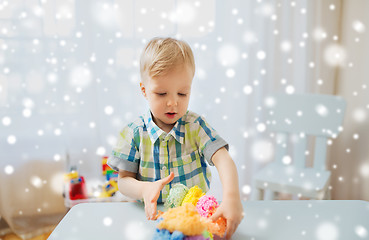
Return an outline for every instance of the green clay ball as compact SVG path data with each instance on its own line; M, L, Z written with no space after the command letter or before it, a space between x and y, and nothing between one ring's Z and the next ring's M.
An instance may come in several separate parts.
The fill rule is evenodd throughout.
M183 200L189 190L185 185L179 183L179 184L174 185L170 190L169 195L164 204L164 205L166 209L171 208L173 208L181 206Z

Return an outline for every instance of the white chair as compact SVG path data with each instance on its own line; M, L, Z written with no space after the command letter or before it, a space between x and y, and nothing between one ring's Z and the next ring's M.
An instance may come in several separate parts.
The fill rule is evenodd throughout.
M335 138L339 132L343 121L344 113L346 104L343 98L337 96L310 94L300 94L286 95L280 94L272 97L269 105L270 109L268 123L270 128L275 134L276 143L275 152L275 160L257 172L253 179L253 193L251 197L254 200L262 200L264 196L266 200L270 200L275 199L278 193L286 193L295 196L313 199L330 199L330 195L329 182L331 173L326 168L326 158L327 142L330 137ZM307 137L310 136L315 137L315 148L313 162L313 167L306 167ZM291 158L288 158L288 145L290 142L293 146L293 153ZM292 159L292 163L289 163L288 159Z

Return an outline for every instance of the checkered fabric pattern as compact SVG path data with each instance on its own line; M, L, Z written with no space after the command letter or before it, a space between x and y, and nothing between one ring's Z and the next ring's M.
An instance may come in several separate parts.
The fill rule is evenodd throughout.
M150 110L148 113L141 116L136 120L125 127L120 133L118 139L117 144L113 149L112 153L108 160L108 165L116 171L123 170L137 173L137 179L143 181L157 181L167 176L173 171L175 176L172 182L164 187L160 194L158 201L160 203L164 202L168 195L171 186L177 183L181 183L189 187L197 185L205 192L209 190L211 178L211 174L208 164L212 166L214 165L211 159L212 155L221 147L226 147L228 150L228 145L206 121L203 117L190 111L177 121L175 125L169 133L164 132L154 123Z

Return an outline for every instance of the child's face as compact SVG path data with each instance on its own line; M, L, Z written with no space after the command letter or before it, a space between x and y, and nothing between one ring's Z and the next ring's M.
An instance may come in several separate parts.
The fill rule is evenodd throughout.
M153 119L157 126L166 132L170 131L178 119L182 117L186 113L188 106L190 97L193 74L189 67L184 66L182 67L176 67L165 75L152 78L147 76L145 83L140 83L141 90L146 99L148 100Z

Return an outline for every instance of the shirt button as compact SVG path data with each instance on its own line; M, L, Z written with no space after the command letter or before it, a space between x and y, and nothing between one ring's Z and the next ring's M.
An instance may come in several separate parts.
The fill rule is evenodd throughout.
M167 168L168 167L164 166L163 165L162 170L166 170Z

